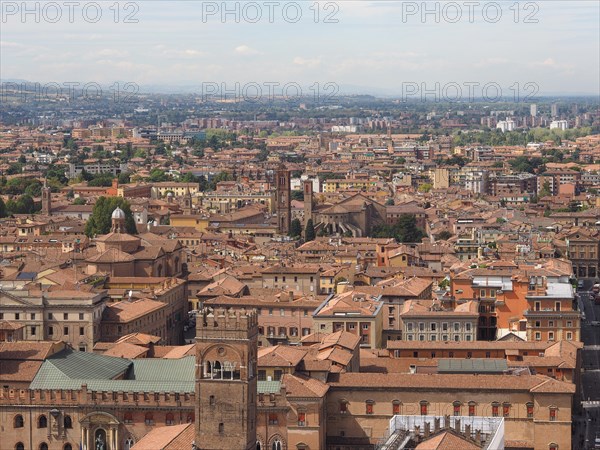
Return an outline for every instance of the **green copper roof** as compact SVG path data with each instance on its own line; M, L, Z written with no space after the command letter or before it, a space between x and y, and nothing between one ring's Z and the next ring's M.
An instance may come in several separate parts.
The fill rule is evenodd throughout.
M257 384L257 391L258 393L267 394L276 393L280 392L281 381L258 381Z
M193 393L195 389L194 373L195 363L195 357L191 356L179 359L146 359L132 360L69 350L65 350L45 360L30 386L31 389L79 389L85 383L90 391L125 392L148 392L157 393L164 392ZM125 373L125 379L113 379Z

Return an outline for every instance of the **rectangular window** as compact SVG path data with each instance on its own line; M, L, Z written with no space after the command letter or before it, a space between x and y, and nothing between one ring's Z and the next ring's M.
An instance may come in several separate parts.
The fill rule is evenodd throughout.
M420 407L421 416L422 415L427 415L427 405L426 403L422 403Z
M437 324L435 323L431 323L430 326L430 330L432 331L436 331L437 327Z
M48 329L48 334L49 336L53 336L54 331L52 326L49 326Z
M413 330L413 324L414 323L410 322L405 326L407 326L407 330L408 332L412 332Z
M68 320L68 313L63 313L63 320Z
M15 313L15 320L20 320L20 313Z
M535 335L535 340L541 340L541 334L540 332L536 332Z
M556 410L557 409L553 408L551 410L550 408L549 420L552 421L556 421Z
M269 413L269 425L276 425L278 424L278 420L277 415L276 413Z
M285 316L285 311L282 307L280 310L280 316L283 316L281 317Z
M30 319L33 320L35 320L35 315L36 317L35 313L31 313L30 315Z
M506 404L504 405L503 406L503 417L508 418L510 414L510 405Z
M366 414L373 414L373 404L371 403L366 403Z
M79 320L84 320L84 315L83 313L79 313Z
M475 416L475 406L474 404L470 404L469 406L468 413L471 417Z
M32 326L30 332L31 330L31 336L35 336L36 334L36 327L34 326Z
M298 426L306 426L306 413L302 412L298 413Z
M63 333L66 337L69 333L69 331L68 327L64 327L63 331L65 332Z
M448 331L448 323L442 323L442 331Z
M498 417L499 415L499 406L497 405L492 405L492 416L494 417Z
M85 334L84 331L84 327L79 327L79 335L82 336Z
M461 409L459 404L455 404L453 407L453 415L456 416L460 416L460 409Z

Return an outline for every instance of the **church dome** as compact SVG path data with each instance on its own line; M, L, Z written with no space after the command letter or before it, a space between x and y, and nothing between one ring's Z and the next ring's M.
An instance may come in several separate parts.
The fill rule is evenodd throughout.
M113 211L111 219L125 219L125 214L123 210L118 207Z

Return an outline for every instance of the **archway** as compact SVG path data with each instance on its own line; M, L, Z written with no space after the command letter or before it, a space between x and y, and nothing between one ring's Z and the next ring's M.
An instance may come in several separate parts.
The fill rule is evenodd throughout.
M106 431L102 428L98 428L95 433L94 436L94 447L92 447L96 450L107 450L107 446Z

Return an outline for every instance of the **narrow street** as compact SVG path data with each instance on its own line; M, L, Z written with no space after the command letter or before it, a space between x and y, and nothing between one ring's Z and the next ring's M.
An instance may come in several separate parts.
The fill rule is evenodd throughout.
M585 314L585 321L582 317L581 337L584 344L582 355L581 398L575 402L583 402L584 407L579 410L579 405L575 404L573 420L573 440L572 445L573 449L594 449L596 436L600 437L600 326L591 325L600 320L600 305L595 305L590 294L592 282L586 281L583 288L578 294L580 298L579 304Z

